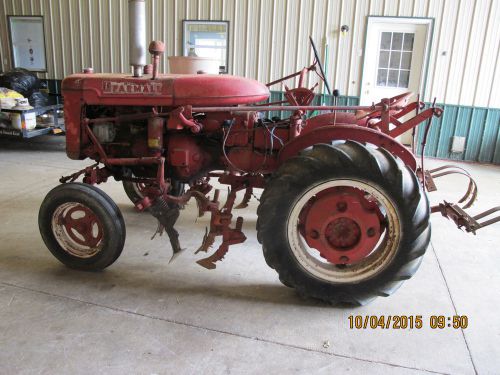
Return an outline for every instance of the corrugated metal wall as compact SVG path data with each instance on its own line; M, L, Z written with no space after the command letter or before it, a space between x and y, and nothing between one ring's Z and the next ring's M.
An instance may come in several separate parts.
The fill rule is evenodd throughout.
M311 61L311 50L307 37L312 34L324 56L326 42L329 48L328 78L343 95L358 96L361 77L362 53L367 15L433 17L436 21L431 55L426 101L436 96L442 103L486 107L500 107L500 72L498 68L500 36L500 0L404 0L274 0L147 0L148 27L147 38L165 40L168 55L180 54L182 38L181 20L188 19L230 20L230 51L229 68L231 73L255 78L266 82L301 68ZM6 15L44 15L47 46L48 71L44 78L60 79L87 66L93 66L97 72L119 72L128 70L128 52L127 48L128 12L127 0L0 0L0 33L1 69L5 70L11 67ZM343 23L350 27L349 33L343 37L338 30ZM162 68L165 72L168 64L164 58Z
M473 161L488 163L500 164L500 109L440 104L436 104L444 109L442 117L434 120L429 132L425 152L426 156L456 160ZM451 144L453 136L466 137L465 153L451 153ZM420 155L421 152L421 142L423 138L424 129L424 125L419 127L418 136L418 146L417 150Z
M433 17L435 22L425 101L431 101L435 96L445 107L445 114L431 130L426 154L430 156L500 163L500 111L490 108L500 108L500 71L498 67L500 48L500 1L495 0L236 0L146 0L148 24L147 40L159 39L165 41L167 46L166 56L179 55L181 51L183 19L230 20L229 72L268 82L300 69L312 61L312 52L307 40L310 34L316 41L323 59L328 44L328 80L343 94L345 102L356 104L359 91L367 15L418 17ZM6 15L44 15L48 71L42 78L60 79L87 66L93 66L96 72L128 72L128 0L0 0L0 68L5 71L11 67ZM467 136L466 153L454 155L449 152L452 135ZM351 28L345 36L338 31L344 23ZM167 71L167 61L164 57L162 71ZM316 83L316 77L310 77L309 85ZM283 90L277 85L274 90Z

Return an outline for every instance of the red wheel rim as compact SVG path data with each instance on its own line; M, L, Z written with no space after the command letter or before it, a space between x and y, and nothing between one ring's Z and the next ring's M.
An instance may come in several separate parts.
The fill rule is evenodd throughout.
M104 231L104 227L99 217L88 207L80 203L74 202L68 202L56 208L53 215L52 224L53 233L56 239L63 250L72 255L82 258L87 258L95 255L101 250L103 241Z
M309 246L319 251L321 257L336 265L354 264L364 259L376 248L383 230L381 221L383 217L377 205L361 190L350 187L334 187L326 190L317 195L314 200L306 205L300 214L301 222L301 232Z
M397 254L402 236L401 222L397 205L380 186L367 181L344 178L327 180L319 182L305 191L293 202L287 222L287 239L289 248L298 265L307 273L320 280L334 284L355 283L366 281L378 274L388 267Z

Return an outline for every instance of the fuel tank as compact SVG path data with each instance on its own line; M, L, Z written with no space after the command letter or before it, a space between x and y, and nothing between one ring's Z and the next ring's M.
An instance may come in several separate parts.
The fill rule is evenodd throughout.
M172 74L162 75L153 81L150 76L135 78L127 74L87 74L83 73L67 76L62 83L62 92L64 96L79 97L88 105L120 105L143 106L180 106L184 105L201 106L228 106L254 103L269 99L269 89L263 84L254 80L236 76L199 74L195 75L176 75Z

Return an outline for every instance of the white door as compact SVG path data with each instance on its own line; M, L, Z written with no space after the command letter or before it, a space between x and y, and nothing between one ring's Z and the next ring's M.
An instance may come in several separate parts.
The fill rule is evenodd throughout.
M383 17L370 17L368 19L360 100L360 105L368 105L379 102L383 98L389 98L410 91L415 93L411 100L416 101L419 92L422 98L425 78L426 63L429 50L432 27L432 19L423 18ZM400 141L406 144L411 143L411 131L401 136Z

